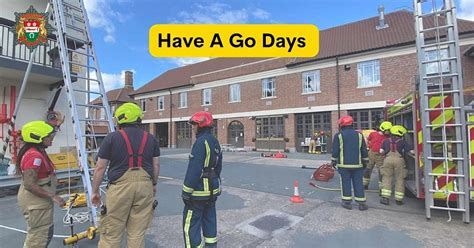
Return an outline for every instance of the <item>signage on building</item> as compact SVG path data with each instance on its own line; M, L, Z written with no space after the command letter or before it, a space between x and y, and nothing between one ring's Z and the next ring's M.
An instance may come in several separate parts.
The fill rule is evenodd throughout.
M16 22L14 33L15 33L15 40L14 38L16 44L25 44L28 48L33 49L40 45L47 45L47 39L48 33L52 32L53 28L48 22L49 14L37 12L33 6L30 6L25 13L19 13L15 12Z

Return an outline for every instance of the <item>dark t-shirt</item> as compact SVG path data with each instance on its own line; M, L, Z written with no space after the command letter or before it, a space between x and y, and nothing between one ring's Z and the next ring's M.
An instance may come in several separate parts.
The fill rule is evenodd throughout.
M128 161L128 150L124 139L120 132L116 131L107 135L102 142L98 154L99 157L110 161L108 172L109 181L113 182L122 176L129 168ZM158 140L150 134L147 134L148 136L146 144L144 149L142 163L143 169L149 173L153 178L153 157L157 157L160 156L160 149ZM124 129L130 141L134 153L137 154L143 137L143 130L135 127L125 127ZM135 158L135 166L137 163L137 158Z

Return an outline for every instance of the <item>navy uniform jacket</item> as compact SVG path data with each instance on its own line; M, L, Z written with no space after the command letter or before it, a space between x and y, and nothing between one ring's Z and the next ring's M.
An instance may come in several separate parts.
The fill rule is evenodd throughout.
M210 128L208 129L201 129L196 136L196 140L193 145L183 186L182 194L187 198L193 200L206 200L213 198L221 194L220 185L220 175L222 168L222 153L220 145L217 139L213 136ZM214 176L210 179L203 177L206 171L209 171L211 167L215 167Z
M340 133L335 134L333 141L332 156L331 160L336 163L339 168L362 168L364 164L368 164L368 153L366 144L363 135L350 127L343 127Z

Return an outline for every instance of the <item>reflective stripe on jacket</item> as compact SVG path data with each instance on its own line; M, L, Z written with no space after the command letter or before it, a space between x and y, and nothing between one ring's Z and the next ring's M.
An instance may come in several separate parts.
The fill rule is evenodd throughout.
M362 134L349 127L344 127L340 133L335 134L333 141L332 155L331 160L336 163L338 167L345 168L359 168L363 167L363 163L368 163L368 153L366 144Z

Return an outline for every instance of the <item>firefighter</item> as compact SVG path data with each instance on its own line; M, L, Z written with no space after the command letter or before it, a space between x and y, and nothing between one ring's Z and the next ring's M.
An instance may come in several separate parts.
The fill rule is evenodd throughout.
M316 131L314 131L310 141L309 147L309 151L307 152L312 153L316 153L316 144L318 137L318 132Z
M354 188L355 201L359 203L359 210L363 211L368 209L363 184L363 176L365 168L368 162L368 157L366 144L362 134L354 130L352 126L353 122L353 118L350 116L344 116L337 121L340 127L340 132L334 135L331 160L333 166L337 168L341 177L342 191L342 207L348 209L352 209L352 184Z
M143 117L142 110L134 103L126 103L117 108L114 114L114 119L118 125L119 130L107 135L101 143L93 179L92 204L98 207L101 202L99 188L108 164L108 177L109 181L106 200L102 213L99 230L100 236L99 247L120 247L123 234L126 228L128 247L144 247L144 235L151 222L155 205L154 198L160 168L159 161L160 151L159 144L155 137L143 130L139 126Z
M402 205L404 196L405 186L404 180L407 174L404 158L405 153L409 152L413 153L411 146L402 137L408 132L402 125L395 125L390 129L391 137L385 140L379 152L386 156L381 168L382 178L382 187L380 204L389 205L389 199L392 193L392 178L395 177L395 199L397 205Z
M326 135L324 131L320 131L320 149L321 153L327 153L327 139Z
M369 162L364 175L363 181L365 190L369 188L368 187L373 169L377 168L379 172L379 188L381 188L381 176L380 169L383 163L384 156L380 153L380 149L384 140L390 136L390 128L392 127L392 123L388 121L384 121L379 125L379 130L374 132L370 133L367 139L367 143L369 150L368 154L369 158Z
M51 146L56 132L53 126L43 121L33 121L24 125L21 130L21 136L24 143L19 152L16 165L17 173L22 174L22 182L18 194L18 202L27 223L27 235L24 243L24 247L47 247L53 235L53 215L54 203L61 207L65 206L65 200L56 195L56 191L57 179L55 173L55 168L44 149Z
M217 243L217 226L216 209L215 205L217 197L221 193L220 188L220 175L222 167L222 154L219 142L212 133L213 118L209 112L200 111L194 114L190 119L188 123L193 126L193 131L196 135L196 140L192 147L187 170L183 185L182 198L185 205L183 213L183 233L186 248L197 247L201 247L202 240L201 233L203 234L205 247L216 247Z

